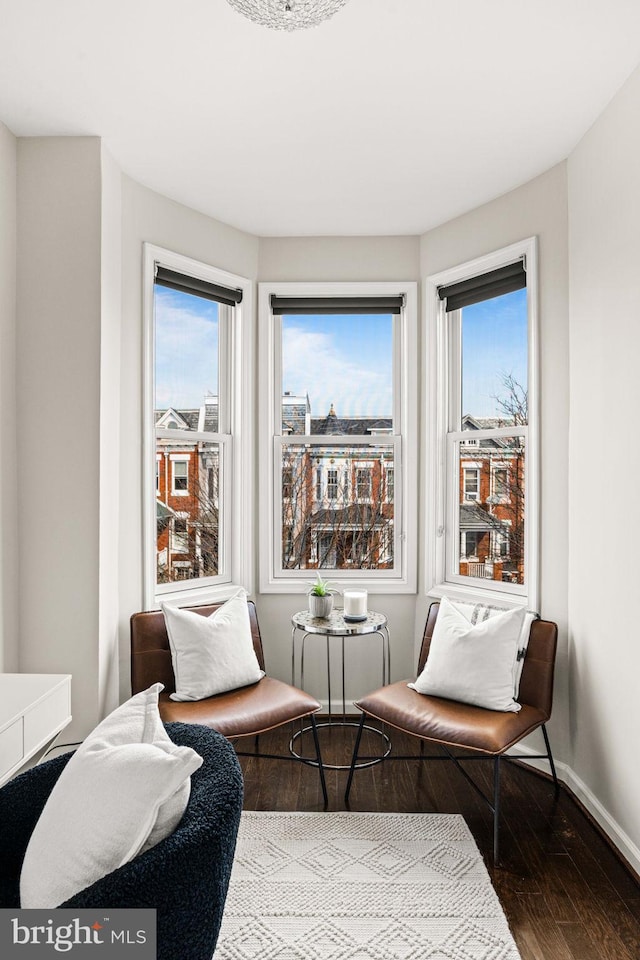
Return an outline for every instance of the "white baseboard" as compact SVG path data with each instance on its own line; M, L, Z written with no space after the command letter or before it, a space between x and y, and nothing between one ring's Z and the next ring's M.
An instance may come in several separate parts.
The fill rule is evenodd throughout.
M568 764L554 759L555 764L559 778L582 804L601 828L608 838L636 873L640 875L640 849L614 819L594 794ZM544 759L526 760L522 761L544 772L549 773L549 763ZM538 752L520 743L513 751L519 754L534 754Z

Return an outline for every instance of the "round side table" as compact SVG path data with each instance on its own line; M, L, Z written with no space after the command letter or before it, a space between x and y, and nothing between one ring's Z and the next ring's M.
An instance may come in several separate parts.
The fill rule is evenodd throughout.
M304 689L304 673L305 647L308 639L320 636L325 638L326 645L328 720L317 722L317 729L335 727L358 727L359 723L346 720L345 675L345 640L350 637L377 636L380 642L381 670L382 686L390 682L390 638L387 623L387 617L383 614L370 611L364 619L356 621L345 618L342 609L335 609L328 618L315 618L307 611L296 612L292 617L292 683ZM339 719L334 718L332 706L331 671L331 637L341 637L341 663L342 711ZM356 764L358 768L375 765L387 757L391 749L391 741L385 732L365 724L364 729L382 738L383 751L380 756L366 759ZM296 742L310 727L303 727L293 734L289 746L292 755L312 765L317 765L317 761L302 756L296 749ZM326 769L350 769L350 764L330 764L322 762Z

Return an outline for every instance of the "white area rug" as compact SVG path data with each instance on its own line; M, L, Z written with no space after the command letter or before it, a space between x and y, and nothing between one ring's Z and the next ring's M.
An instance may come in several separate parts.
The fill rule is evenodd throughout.
M487 872L467 825L460 815L414 814L243 812L235 860L215 960L481 960L519 960L519 955Z

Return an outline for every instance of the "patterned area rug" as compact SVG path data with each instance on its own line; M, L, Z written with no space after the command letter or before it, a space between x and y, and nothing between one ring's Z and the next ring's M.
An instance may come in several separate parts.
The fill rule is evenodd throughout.
M414 814L243 812L232 876L215 960L521 960L499 902L468 826L460 815Z

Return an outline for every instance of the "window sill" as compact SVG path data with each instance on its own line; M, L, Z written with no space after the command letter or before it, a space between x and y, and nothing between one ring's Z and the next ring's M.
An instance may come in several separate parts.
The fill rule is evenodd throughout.
M162 602L174 606L192 606L219 603L226 601L240 588L246 589L239 584L226 583L202 587L194 586L161 594L156 594L153 609L159 609Z
M337 586L340 595L344 589L366 589L370 595L415 594L416 590L415 584L396 578L367 578L362 576L362 572L357 570L349 571L341 570L341 576L336 576L333 570L318 570L314 568L309 568L307 579L265 579L260 581L260 592L266 594L292 594L306 593L308 589L308 583L312 581L315 574L319 572Z
M436 585L427 591L427 597L438 600L444 596L454 601L494 604L508 608L520 608L529 609L528 596L524 593L511 590L500 590L488 587L447 583ZM524 589L519 587L518 591Z

